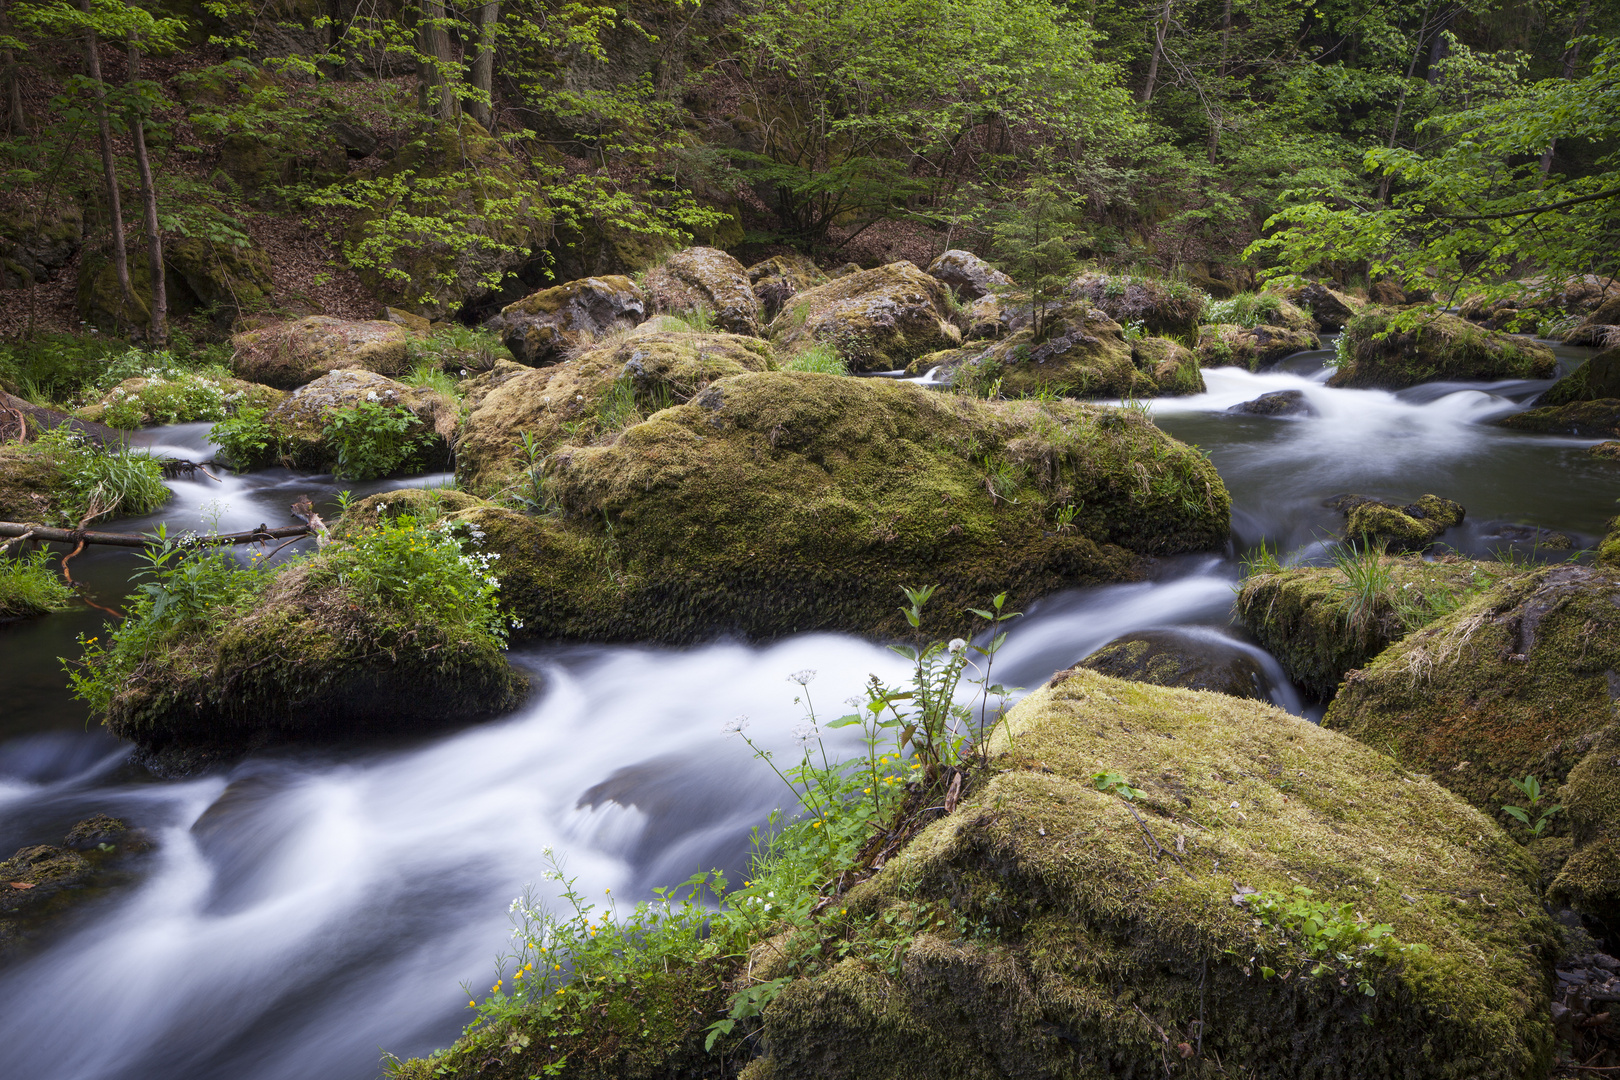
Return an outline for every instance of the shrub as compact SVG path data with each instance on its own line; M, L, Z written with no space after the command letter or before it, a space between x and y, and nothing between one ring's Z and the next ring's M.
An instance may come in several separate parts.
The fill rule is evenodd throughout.
M419 372L424 367L435 367L446 373L471 374L491 370L499 359L513 359L498 334L470 327L455 324L436 329L427 339L413 338L407 345L407 355Z
M337 448L337 465L333 472L343 479L364 480L385 476L399 469L431 441L431 437L415 434L421 425L410 411L400 406L386 406L379 402L365 401L354 406L332 409L322 435Z
M266 421L268 410L263 408L242 408L233 416L213 425L209 432L209 439L218 446L220 459L234 469L246 469L265 459L267 453L278 441L275 433Z

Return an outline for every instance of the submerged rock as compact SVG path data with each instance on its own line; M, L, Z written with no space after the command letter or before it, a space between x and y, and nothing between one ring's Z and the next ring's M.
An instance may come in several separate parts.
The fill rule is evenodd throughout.
M1552 893L1591 918L1612 938L1620 934L1620 729L1614 705L1620 689L1620 579L1609 569L1560 564L1509 578L1393 646L1347 681L1323 720L1325 725L1397 755L1402 764L1421 769L1519 836L1530 837L1501 807L1530 805L1512 781L1534 775L1547 795L1538 808L1529 808L1532 823L1548 805L1565 807L1548 821L1545 835L1572 837L1572 852L1552 883Z
M1150 278L1092 272L1079 275L1066 289L1067 297L1085 300L1122 325L1140 324L1149 334L1186 336L1194 333L1209 298L1200 290L1181 282L1168 282Z
M923 354L953 347L961 342L961 332L950 323L943 285L904 260L871 270L858 270L792 296L770 325L770 338L784 358L823 344L833 346L854 372L900 369Z
M1499 426L1515 430L1541 434L1567 435L1586 438L1614 439L1620 436L1620 399L1607 399L1575 401L1564 405L1538 408L1508 416L1495 422Z
M1302 390L1285 390L1268 393L1255 399L1230 407L1227 412L1267 416L1301 416L1312 417L1320 415Z
M1400 768L1385 755L1273 708L1221 695L1146 686L1074 669L1023 700L1010 716L993 775L839 901L838 909L772 951L757 951L751 979L793 976L764 1011L760 1075L779 1080L828 1077L1159 1076L1172 1061L1191 1072L1267 1078L1529 1078L1545 1075L1555 1047L1547 1010L1557 936L1532 890L1536 869L1517 844L1438 784ZM1329 955L1318 969L1302 937L1255 917L1254 891L1347 910L1360 925L1389 924L1395 941L1427 949L1350 971ZM1132 804L1095 786L1099 770L1116 772L1144 793ZM893 940L874 930L902 925L905 948L882 953ZM809 956L795 972L775 957Z
M1592 456L1610 460L1620 460L1620 441L1611 440L1589 447L1586 452Z
M1328 500L1326 505L1343 513L1346 518L1344 537L1351 542L1364 540L1384 549L1404 551L1423 551L1447 530L1461 524L1465 517L1465 509L1458 503L1432 495L1424 495L1412 504L1402 505L1374 497L1361 495L1345 495Z
M774 319L790 299L800 293L827 283L828 277L808 257L795 253L770 257L747 268L749 282L766 320Z
M643 288L652 310L677 314L702 308L711 311L719 329L734 334L758 337L761 331L761 305L753 290L748 271L732 256L716 248L692 247L674 253L646 272Z
M1327 384L1336 387L1396 390L1434 380L1488 381L1550 377L1557 365L1551 349L1528 338L1483 329L1456 316L1440 312L1393 313L1386 311L1371 311L1354 319L1346 326L1340 365Z
M1309 330L1263 325L1249 327L1232 324L1214 324L1198 327L1198 354L1201 364L1206 367L1233 366L1245 367L1252 372L1268 370L1295 353L1321 348L1319 336Z
M761 340L735 335L659 329L655 318L619 341L587 350L574 361L535 370L506 362L468 383L466 401L470 412L456 446L457 479L470 491L494 495L510 489L542 457L566 442L587 442L595 436L610 437L658 409L686 401L719 378L773 368L772 348ZM525 432L531 440L527 449L521 440Z
M75 824L61 845L33 845L19 849L10 858L0 861L0 960L5 960L49 929L51 922L68 913L78 902L125 880L130 856L140 855L153 847L150 838L141 830L133 830L122 820L101 813Z
M980 257L966 250L952 249L944 252L929 264L926 272L952 289L959 299L971 301L1000 293L1014 286L1012 280Z
M641 290L627 277L612 275L581 279L539 291L508 306L486 323L486 328L500 334L506 346L519 363L537 368L562 361L570 350L601 335L635 326L647 317L646 302Z
M1269 701L1267 681L1259 661L1248 651L1215 631L1201 632L1178 629L1140 631L1123 635L1080 661L1076 666L1117 678L1163 686L1216 692L1260 701Z
M236 334L231 340L235 350L231 367L239 379L285 390L295 389L333 370L362 370L384 375L399 375L408 369L407 344L413 335L401 326L383 320L361 321L339 319L327 316L310 316Z

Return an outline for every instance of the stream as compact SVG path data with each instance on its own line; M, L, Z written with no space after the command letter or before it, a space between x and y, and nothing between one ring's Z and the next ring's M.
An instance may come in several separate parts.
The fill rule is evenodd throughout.
M724 723L746 715L756 744L796 758L792 729L804 719L789 672L817 671L806 689L822 718L838 717L872 674L903 680L906 663L882 646L845 635L809 634L758 647L723 640L685 649L560 643L519 647L511 655L544 689L513 715L457 731L390 742L257 753L224 772L162 782L128 761L128 747L96 728L68 693L57 657L77 655L76 635L101 632L102 613L83 610L0 626L0 857L28 844L58 843L72 823L97 812L124 818L156 842L127 884L84 901L0 973L0 1076L48 1080L292 1080L369 1080L384 1050L408 1057L450 1043L470 1016L462 983L482 992L509 937L508 903L541 878L551 848L585 895L633 901L704 868L744 869L751 833L788 792ZM1484 424L1519 409L1550 382L1425 385L1398 393L1325 388L1328 344L1261 375L1234 368L1205 370L1208 393L1151 403L1161 428L1207 450L1234 498L1231 551L1164 561L1147 582L1062 592L1028 606L997 658L996 680L1031 688L1123 632L1170 625L1242 637L1230 623L1238 553L1264 540L1293 558L1314 558L1342 521L1322 500L1349 491L1406 500L1431 492L1463 503L1469 518L1443 540L1465 554L1487 556L1506 545L1534 557L1541 528L1593 547L1615 509L1616 465L1583 453L1595 440L1523 435ZM233 530L286 523L286 508L300 493L331 510L339 487L330 479L279 471L172 481L176 496L159 514L104 527ZM121 596L134 563L130 552L96 548L74 561L74 574L103 599ZM211 456L203 423L142 432L154 451L199 460ZM1302 390L1317 416L1267 417L1228 413L1228 407L1276 390ZM1301 713L1300 699L1271 658L1244 642L1262 660L1276 704ZM1557 347L1565 371L1590 351ZM859 741L845 730L828 747L852 753ZM361 495L399 482L350 486Z

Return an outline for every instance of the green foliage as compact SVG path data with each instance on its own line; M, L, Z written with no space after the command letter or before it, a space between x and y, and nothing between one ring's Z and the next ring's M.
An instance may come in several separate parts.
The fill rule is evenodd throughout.
M1093 787L1105 793L1117 795L1128 802L1143 797L1145 793L1140 789L1134 787L1119 773L1112 771L1101 771L1092 776Z
M1206 307L1200 322L1211 324L1230 324L1253 328L1265 322L1265 317L1278 311L1283 303L1281 297L1271 293L1243 293L1226 300L1214 300Z
M1371 924L1356 913L1354 903L1332 904L1314 899L1314 890L1300 884L1287 893L1272 891L1249 894L1244 899L1262 923L1293 936L1303 950L1305 962L1311 964L1310 973L1316 977L1338 976L1353 979L1358 989L1368 997L1378 996L1373 980L1380 964L1408 960L1430 952L1429 947L1421 943L1401 944L1390 924ZM1277 974L1272 967L1262 966L1262 977L1271 978Z
M112 360L129 349L128 343L96 334L43 334L28 340L0 344L0 386L8 384L21 396L40 406L73 401L88 387L95 387L105 378ZM117 379L105 385L114 385Z
M246 469L263 460L267 452L277 441L276 435L266 420L268 409L250 407L239 409L235 415L213 425L209 432L209 440L217 445L224 462L233 468Z
M1008 297L1028 304L1032 313L1034 340L1044 341L1050 331L1049 310L1063 301L1065 289L1079 267L1076 250L1084 235L1082 220L1083 199L1062 190L1050 177L1037 175L1024 183L1015 202L1008 205L990 229L999 266L1019 285L1008 291Z
M1540 807L1544 794L1538 778L1532 774L1521 779L1512 778L1511 782L1528 800L1528 806L1504 805L1502 810L1527 828L1532 837L1540 836L1556 814L1563 810L1563 805L1555 805L1545 808Z
M365 401L352 406L329 410L323 434L337 449L337 466L333 473L343 479L366 480L389 475L403 466L417 453L431 442L431 437L419 433L420 424L410 411L401 406L387 406L379 402Z
M1341 608L1347 629L1365 636L1381 612L1381 605L1390 587L1392 578L1380 547L1364 537L1359 545L1346 543L1336 546L1332 555L1334 565L1343 577L1333 587L1341 598Z
M795 355L783 366L783 370L817 372L826 374L841 375L848 375L848 365L833 344L821 342Z
M407 355L413 362L416 371L421 371L426 367L436 367L448 374L458 374L463 377L491 370L499 359L512 359L499 335L482 329L452 324L436 329L427 339L413 337L407 345Z
M52 456L59 465L65 486L64 515L70 521L76 523L113 515L138 516L150 513L167 501L171 493L164 483L160 461L143 450L105 448L64 425L41 436L34 445L34 451Z
M1280 573L1283 568L1280 558L1280 547L1273 547L1263 539L1259 545L1245 553L1241 558L1240 563L1242 570L1241 577L1248 578L1263 574Z
M0 621L43 614L68 609L75 598L74 592L51 566L51 552L46 547L32 552L13 556L0 549Z

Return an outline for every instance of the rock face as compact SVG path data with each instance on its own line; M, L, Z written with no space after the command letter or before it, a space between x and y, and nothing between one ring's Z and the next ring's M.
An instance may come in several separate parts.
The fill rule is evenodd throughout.
M198 238L172 238L164 242L166 300L170 317L183 317L199 312L209 313L217 327L228 328L240 315L262 310L273 292L274 284L269 255L258 247L239 248L228 244L213 244ZM153 289L150 268L143 251L132 244L127 262L138 307L128 311L112 262L98 253L81 259L76 305L79 318L104 331L113 332L125 324L143 327L149 323Z
M1205 388L1195 355L1166 338L1127 342L1120 326L1101 311L1082 303L1071 303L1049 314L1049 337L1037 343L1028 324L1012 335L920 357L908 370L918 375L937 367L936 379L969 393L986 393L998 384L1003 395L1050 394L1071 397L1143 397L1200 392Z
M1432 495L1425 495L1412 504L1400 505L1374 497L1359 495L1344 495L1328 501L1328 505L1343 512L1346 518L1345 537L1351 541L1366 539L1382 548L1406 551L1421 551L1430 546L1443 532L1464 521L1465 511L1461 504Z
M871 270L859 270L793 296L769 326L770 337L783 359L824 342L837 350L853 372L902 369L916 357L960 344L961 332L948 321L944 286L904 260Z
M265 421L274 438L258 459L231 463L240 468L260 467L273 463L304 470L329 471L338 464L338 449L324 434L335 410L369 402L404 408L415 420L406 436L420 445L400 466L408 472L446 461L449 445L455 434L459 411L455 403L438 391L405 385L370 372L342 370L329 373L293 392L266 414Z
M1604 399L1620 399L1620 347L1609 349L1590 358L1568 375L1562 378L1535 400L1537 407L1561 406L1577 402Z
M1146 686L1074 669L1023 700L1011 714L994 774L839 901L839 910L793 939L794 954L813 957L765 1009L760 1076L781 1080L915 1076L947 1080L1015 1076L1163 1076L1169 1061L1195 1075L1239 1075L1270 1080L1396 1078L1529 1080L1547 1074L1555 1047L1547 1007L1557 937L1532 888L1536 869L1517 844L1434 781L1407 773L1386 756L1279 710L1221 695ZM1346 904L1362 924L1388 923L1396 941L1428 948L1362 968L1371 996L1331 958L1317 975L1298 934L1259 920L1247 890L1292 896L1300 884L1322 905ZM1098 769L1115 771L1142 790L1134 816L1119 796L1096 789ZM874 927L904 925L905 948L883 956ZM762 951L753 979L785 975Z
M1264 672L1256 657L1216 631L1200 632L1178 629L1140 631L1121 636L1080 661L1076 666L1112 677L1161 686L1210 691L1260 701L1269 700Z
M506 362L467 384L469 414L456 447L458 480L469 491L494 495L510 490L531 467L520 437L527 432L535 454L544 456L566 441L588 442L594 434L612 435L661 407L685 402L717 379L773 367L771 347L761 340L734 335L656 330L656 318L620 341L586 351L577 359L537 370Z
M1614 703L1620 684L1620 585L1614 570L1561 563L1507 580L1395 645L1349 679L1324 719L1324 724L1377 747L1394 747L1403 763L1425 771L1510 830L1529 837L1501 808L1529 802L1510 781L1534 774L1549 796L1541 806L1562 804L1566 810L1550 819L1547 836L1571 838L1571 854L1556 872L1551 891L1594 919L1612 938L1620 933L1620 733Z
M647 318L646 301L641 291L627 277L614 275L581 279L537 292L506 307L485 325L498 334L519 363L537 367L560 362L570 350L591 338L634 326Z
M324 316L311 316L237 334L231 339L236 351L231 365L238 378L286 390L296 389L332 370L362 370L384 375L402 375L408 368L407 345L412 335L405 328L386 321L353 321Z
M753 290L748 271L732 256L716 248L694 247L678 251L647 272L643 289L653 310L678 314L700 308L710 310L719 328L729 333L758 337L761 331L761 305Z
M952 249L946 251L930 263L927 273L953 290L959 299L970 301L997 294L1014 286L1010 278L973 253L964 250Z
M1548 378L1556 368L1556 358L1550 349L1527 338L1482 329L1456 316L1437 312L1418 314L1414 325L1404 329L1387 310L1361 314L1347 325L1341 363L1327 385L1337 387L1396 390L1434 380L1491 381L1509 379Z
M1321 348L1320 337L1308 330L1293 330L1278 326L1260 325L1249 327L1232 324L1215 324L1198 327L1198 358L1204 367L1237 366L1256 372L1274 367L1285 358L1299 352Z
M1366 302L1330 288L1322 283L1312 283L1301 288L1293 294L1293 301L1308 311L1314 320L1319 331L1330 332L1340 330L1366 307Z
M1250 401L1231 406L1227 412L1266 416L1315 416L1319 414L1302 390L1286 390L1268 393Z
M1084 299L1124 326L1139 322L1149 333L1163 335L1192 335L1209 300L1202 291L1180 282L1166 282L1149 278L1089 273L1076 278L1065 290L1070 297Z
M816 629L902 634L908 631L891 600L901 585L921 580L939 584L935 609L954 613L1004 589L1023 598L1082 583L1129 579L1140 572L1142 555L1206 549L1226 542L1230 500L1208 461L1131 412L1060 402L988 402L933 392L911 384L801 372L760 372L718 380L687 402L657 413L604 445L561 447L550 456L542 479L563 514L538 520L495 508L467 512L501 555L502 594L534 634L574 638L688 641L730 631L761 639ZM1054 525L1066 506L1067 526Z
M790 299L800 293L827 283L828 277L807 257L796 253L771 257L747 268L751 289L761 306L765 320L773 320Z
M1465 597L1492 585L1500 571L1498 566L1452 559L1430 562L1414 558L1379 557L1378 567L1388 580L1376 588L1361 588L1339 567L1293 567L1247 577L1242 583L1235 608L1245 627L1308 695L1320 701L1332 698L1347 672L1362 667L1416 625L1423 625Z
M1576 401L1565 405L1536 408L1495 421L1498 426L1515 430L1543 434L1559 434L1587 438L1620 439L1620 399L1609 398L1589 401Z

